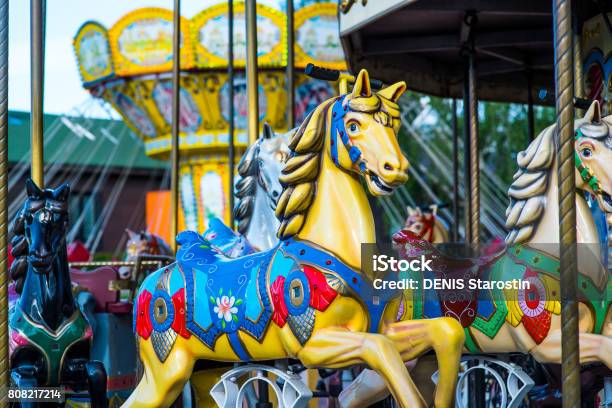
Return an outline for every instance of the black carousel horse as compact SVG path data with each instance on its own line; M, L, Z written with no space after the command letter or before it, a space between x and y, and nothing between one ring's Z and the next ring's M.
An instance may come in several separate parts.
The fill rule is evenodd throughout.
M89 323L78 306L73 295L65 239L68 222L68 206L69 188L66 184L56 189L40 189L29 179L26 183L28 196L13 225L12 253L15 259L11 267L11 276L16 282L16 291L22 294L9 311L11 385L21 389L46 386L66 386L77 392L88 390L93 408L106 407L106 374L103 363L89 359L92 331ZM34 406L23 402L21 406Z

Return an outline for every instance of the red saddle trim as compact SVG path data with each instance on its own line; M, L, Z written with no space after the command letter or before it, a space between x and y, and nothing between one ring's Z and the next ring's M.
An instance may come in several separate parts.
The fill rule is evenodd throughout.
M270 289L272 299L273 309L272 319L279 327L283 327L285 325L288 314L288 311L284 299L284 289L285 277L281 276L278 276L273 283Z
M333 301L337 295L337 292L329 286L325 277L320 271L308 265L303 265L303 270L307 277L310 288L310 300L309 305L319 311L325 311Z
M181 336L186 339L190 338L191 334L186 328L186 317L185 296L185 292L184 288L180 288L172 297L172 301L174 306L174 319L171 327L175 332Z
M152 326L149 313L150 302L152 298L152 294L148 290L143 290L139 296L138 301L137 307L136 326L136 331L140 337L146 340L150 337L152 330Z

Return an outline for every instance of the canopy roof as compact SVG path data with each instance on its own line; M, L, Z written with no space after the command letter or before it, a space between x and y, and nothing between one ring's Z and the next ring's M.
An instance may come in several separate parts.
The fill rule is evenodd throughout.
M107 165L117 168L128 168L153 169L166 168L167 164L150 158L145 155L143 143L133 135L129 129L122 121L114 120L61 116L44 114L45 132L45 162L66 165L91 166L103 166ZM9 163L30 162L30 116L29 112L10 111L8 116L9 152Z
M531 80L534 103L554 103L554 97L543 101L536 96L541 89L547 89L549 95L554 93L554 48L552 4L549 0L516 0L500 1L470 0L383 0L366 2L358 1L350 2L351 7L340 12L341 39L348 63L353 72L364 67L385 83L405 79L410 89L442 97L461 97L465 67L461 49L468 38L470 29L465 20L466 11L474 11L478 19L473 29L478 75L478 95L480 99L510 102L527 102L528 76ZM600 12L596 2L585 1L580 3L576 14L580 23ZM612 7L611 1L604 7Z

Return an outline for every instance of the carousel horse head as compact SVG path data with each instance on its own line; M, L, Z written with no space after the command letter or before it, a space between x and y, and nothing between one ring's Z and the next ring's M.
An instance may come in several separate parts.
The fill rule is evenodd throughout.
M436 243L441 242L447 242L449 238L448 234L448 230L441 219L437 215L438 205L432 205L429 207L430 211L424 211L419 207L413 208L409 206L407 208L408 217L406 219L403 230L411 232L420 238L428 242Z
M24 312L33 320L55 330L76 308L72 292L65 239L68 226L68 198L70 190L66 184L56 189L41 189L31 180L26 181L27 198L14 223L12 229L14 236L12 240L13 246L12 254L15 258L10 271L12 279L16 281L15 290L22 295L19 301Z
M575 138L576 188L588 192L596 199L601 210L606 213L612 213L612 165L612 117L602 118L599 102L594 101L582 121L577 123Z
M68 198L70 189L67 185L63 185L56 189L48 189L42 190L31 180L27 180L26 184L28 197L20 215L24 221L24 232L28 247L28 260L34 272L41 274L51 274L54 260L66 250L65 236L68 223Z
M279 224L274 214L274 210L279 197L282 192L282 187L279 180L284 163L289 154L288 141L287 135L276 135L266 122L263 127L263 131L258 140L247 149L238 166L238 171L240 178L236 184L235 194L237 198L237 202L234 211L238 232L244 235L257 248L261 250L267 249L275 245L277 241L275 234Z
M132 262L136 261L137 257L144 254L153 255L164 255L173 256L173 253L168 244L160 237L144 231L137 233L126 227L126 231L128 238L126 245L126 252L125 261ZM130 279L132 268L128 266L121 266L119 269L119 275L121 279Z
M537 230L542 227L542 221L548 201L547 194L556 201L557 188L556 183L550 183L550 177L556 174L556 126L549 126L526 149L517 155L517 162L519 169L509 190L510 204L506 212L506 226L509 231L505 243L512 244L533 240ZM594 100L583 118L575 121L575 150L574 155L576 188L577 192L588 193L595 197L601 210L605 213L612 213L612 168L609 164L612 160L612 117L601 118L600 103ZM582 225L580 219L577 225ZM548 234L544 239L549 240Z
M399 186L406 182L408 178L407 171L409 163L401 151L397 139L400 123L398 100L406 88L405 82L398 82L373 94L367 71L362 70L357 77L352 92L326 101L317 107L305 120L293 136L290 146L292 154L287 162L280 180L285 187L278 204L276 213L282 223L277 235L284 239L296 234L301 228L304 222L305 214L313 199L318 176L325 171L325 163L331 162L339 169L356 177L360 176L364 178L369 192L375 196L390 195Z

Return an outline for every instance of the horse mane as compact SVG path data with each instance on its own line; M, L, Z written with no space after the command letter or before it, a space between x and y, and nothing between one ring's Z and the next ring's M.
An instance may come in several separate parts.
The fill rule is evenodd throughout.
M255 195L258 181L257 178L257 158L259 154L260 145L258 141L250 146L241 159L238 165L238 173L241 178L236 185L235 195L237 199L236 205L233 210L235 219L238 225L238 232L244 235L248 230L255 204Z
M510 203L506 211L506 227L509 231L505 240L508 245L518 244L526 241L531 238L544 212L546 204L546 193L549 182L551 167L554 161L556 150L554 138L556 126L551 125L540 133L530 144L527 149L518 153L517 162L519 169L513 177L513 181L508 191Z
M282 240L288 239L298 233L304 225L306 214L314 199L324 145L325 138L328 132L327 126L329 109L340 97L334 97L324 102L308 115L293 136L289 145L291 156L287 161L280 177L280 181L283 186L283 191L278 201L275 214L281 223L276 235ZM399 108L397 104L379 93L368 96L347 96L347 102L351 111L372 114L375 121L385 126L399 128Z

